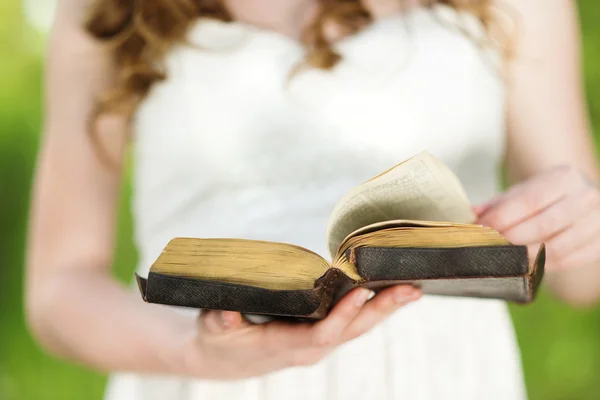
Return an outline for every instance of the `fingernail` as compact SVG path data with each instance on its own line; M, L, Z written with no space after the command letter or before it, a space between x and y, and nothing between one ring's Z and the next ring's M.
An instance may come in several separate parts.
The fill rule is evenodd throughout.
M360 293L356 295L355 301L355 305L358 307L362 307L371 295L371 291L366 289L360 289Z

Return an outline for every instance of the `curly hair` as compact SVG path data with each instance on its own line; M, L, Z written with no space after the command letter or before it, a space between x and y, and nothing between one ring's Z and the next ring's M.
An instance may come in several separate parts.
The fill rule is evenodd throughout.
M165 79L167 74L161 61L172 46L185 40L186 31L199 17L207 17L229 22L233 19L221 0L96 0L92 7L85 23L85 28L92 36L113 46L114 61L118 72L116 85L98 100L93 122L102 113L120 113L130 116L155 83ZM332 68L340 59L340 55L333 50L324 33L326 23L333 22L339 25L345 33L352 34L361 30L371 22L372 17L359 0L318 0L320 8L315 19L307 28L303 36L303 41L306 47L306 63L312 67L327 69ZM444 4L476 16L486 29L490 29L492 18L489 0L421 0L422 4L428 7L438 4Z

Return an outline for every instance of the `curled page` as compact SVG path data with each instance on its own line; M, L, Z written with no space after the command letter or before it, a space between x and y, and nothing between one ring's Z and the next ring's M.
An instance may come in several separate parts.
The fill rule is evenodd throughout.
M351 190L340 200L330 216L327 232L327 240L330 256L334 258L342 241L351 233L365 226L384 221L401 220L439 221L457 223L473 223L476 219L465 191L460 182L450 169L426 151L424 151Z

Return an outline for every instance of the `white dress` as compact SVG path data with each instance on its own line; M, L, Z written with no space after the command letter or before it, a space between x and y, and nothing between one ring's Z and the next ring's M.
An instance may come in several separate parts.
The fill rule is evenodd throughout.
M136 115L135 191L134 206L137 241L141 258L138 272L143 276L169 239L176 236L209 237L241 237L294 243L313 250L328 258L325 241L326 220L339 198L352 187L426 148L446 163L459 175L473 203L489 200L498 190L498 168L504 149L504 90L496 53L475 43L481 28L474 18L460 15L443 5L433 11L421 8L380 21L337 45L344 61L333 71L304 70L291 77L290 72L303 58L301 45L281 35L242 24L199 20L188 35L194 46L181 46L171 52L167 60L169 79L155 87ZM346 344L316 366L288 369L262 377L232 382L219 382L117 373L110 377L106 400L217 400L226 399L263 400L326 399L331 400L372 399L517 400L525 398L519 354L507 306L501 301L427 296L403 309L364 336ZM469 36L459 31L457 25L470 32Z

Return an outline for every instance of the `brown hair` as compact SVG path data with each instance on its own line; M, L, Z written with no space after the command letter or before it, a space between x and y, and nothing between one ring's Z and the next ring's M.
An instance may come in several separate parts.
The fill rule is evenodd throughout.
M98 100L97 110L92 121L101 113L120 113L131 115L139 103L147 94L154 83L165 79L166 72L161 62L166 54L173 45L184 40L187 29L198 17L209 17L230 22L231 17L221 0L96 0L84 27L97 39L111 43L114 47L114 57L118 72L117 85ZM317 17L306 30L304 40L307 50L306 62L312 67L328 69L334 66L341 59L330 46L324 32L325 23L334 22L349 34L355 33L369 24L372 18L359 0L319 0L321 6ZM444 4L475 15L482 23L486 29L490 29L491 15L489 0L421 0L424 5Z

